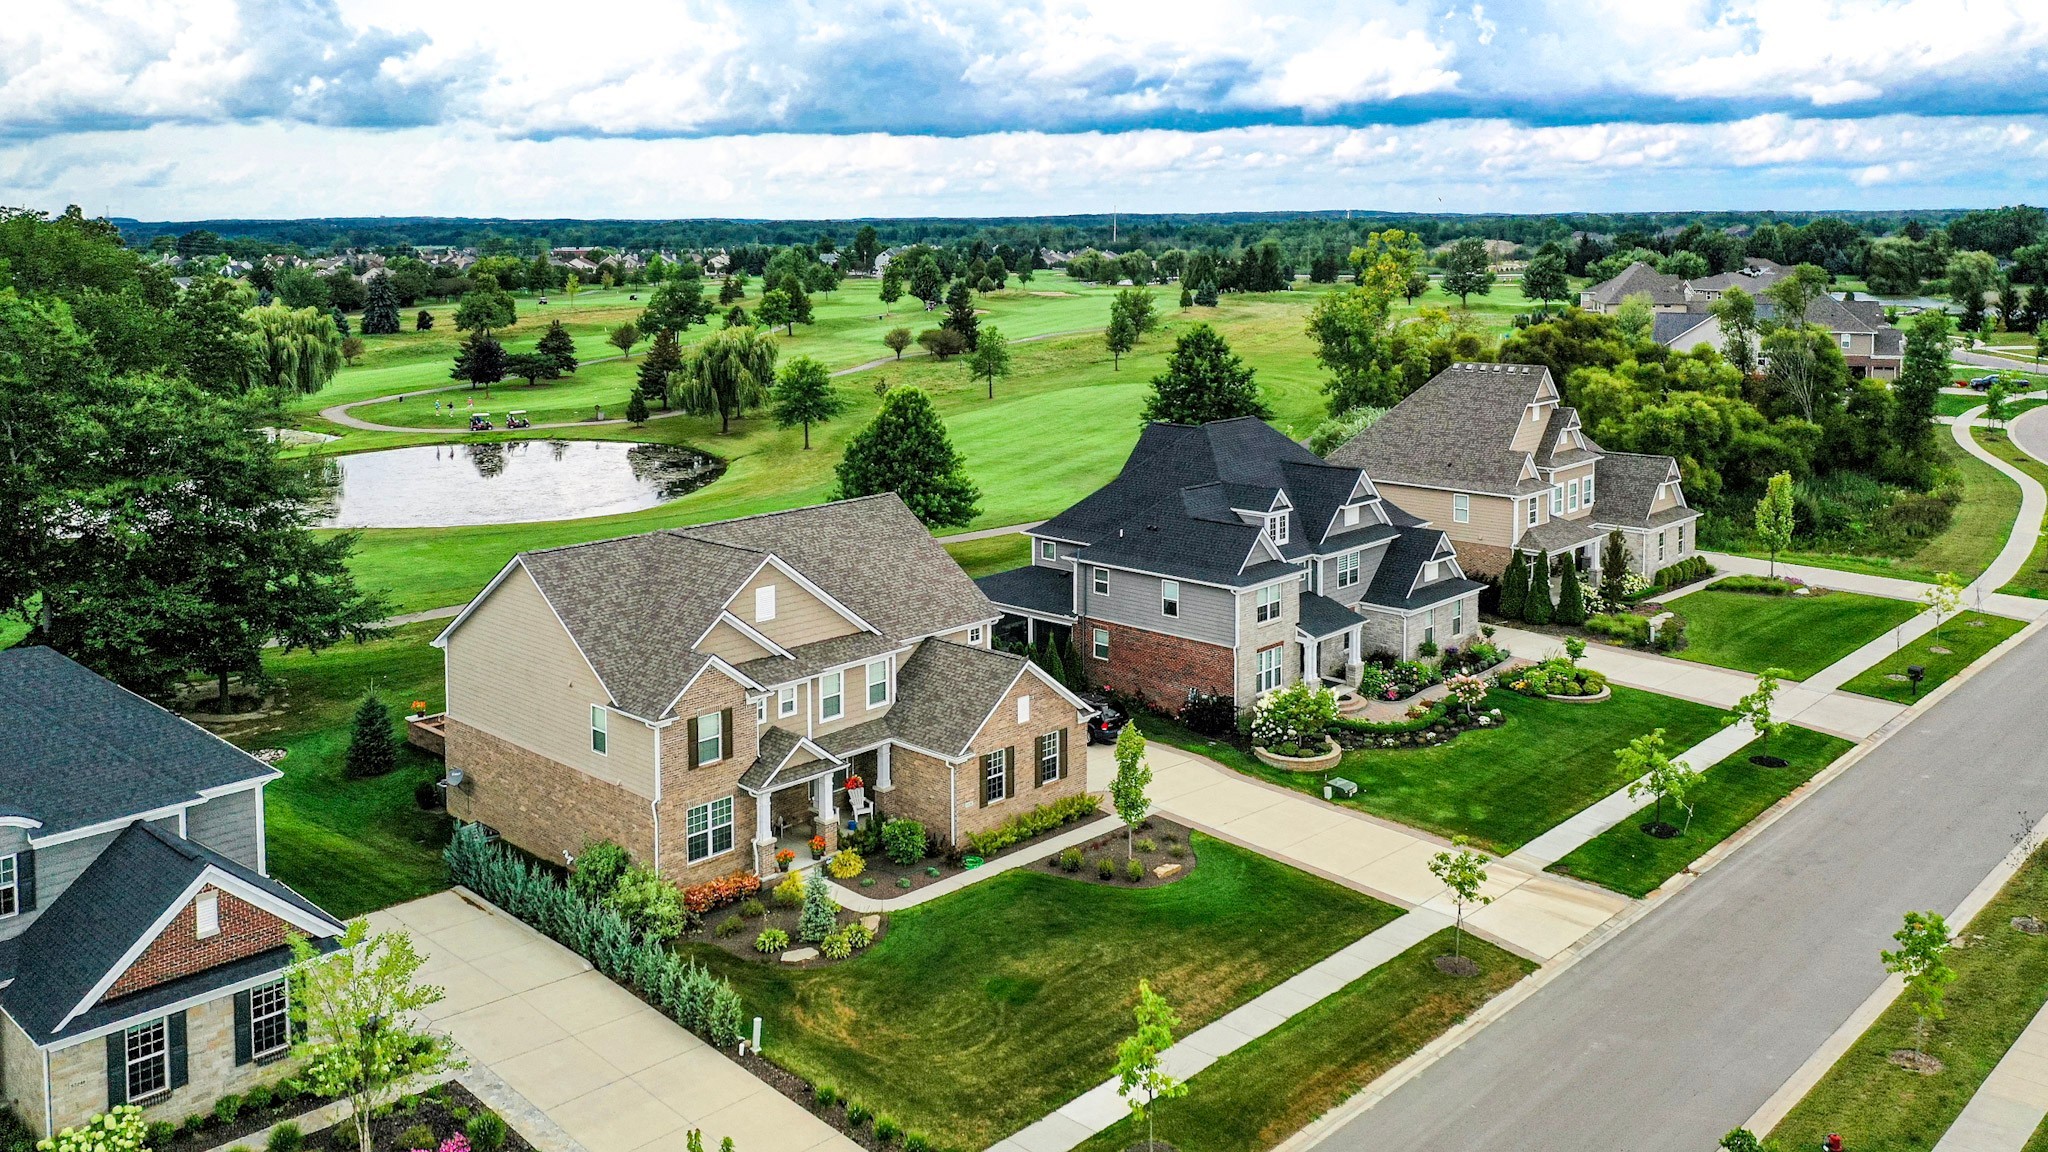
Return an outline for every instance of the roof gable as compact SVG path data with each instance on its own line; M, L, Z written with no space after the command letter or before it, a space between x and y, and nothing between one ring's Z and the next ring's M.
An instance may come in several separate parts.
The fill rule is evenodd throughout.
M1376 423L1331 453L1331 462L1361 468L1379 482L1517 495L1541 489L1542 484L1528 475L1529 452L1514 447L1528 422L1527 413L1545 389L1556 393L1547 366L1488 363L1458 363L1448 367L1399 403Z

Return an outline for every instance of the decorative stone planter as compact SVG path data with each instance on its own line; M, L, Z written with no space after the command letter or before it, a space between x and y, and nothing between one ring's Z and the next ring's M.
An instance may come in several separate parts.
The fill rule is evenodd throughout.
M1611 698L1611 687L1602 688L1597 694L1585 696L1556 695L1546 694L1546 699L1553 701L1576 704L1591 704L1605 701Z
M1334 739L1325 736L1328 752L1314 757L1292 757L1279 755L1261 747L1253 746L1254 754L1260 761L1270 766L1288 771L1307 773L1320 773L1336 767L1342 758L1343 749Z

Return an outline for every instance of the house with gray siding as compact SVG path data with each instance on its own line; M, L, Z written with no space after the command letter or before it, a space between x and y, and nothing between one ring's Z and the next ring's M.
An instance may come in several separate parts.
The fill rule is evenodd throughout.
M0 1102L45 1136L122 1104L138 1105L149 1119L175 1121L282 1072L273 1065L289 1057L289 935L330 942L343 931L340 922L266 874L263 792L279 771L44 647L0 651Z
M1447 534L1384 499L1364 470L1327 463L1260 420L1247 418L1199 425L1149 424L1116 480L1030 532L1033 563L978 582L1022 640L1036 644L1044 631L1069 636L1090 681L1174 711L1196 696L1223 696L1247 709L1260 694L1305 678L1351 682L1369 654L1412 658L1427 645L1443 647L1467 640L1478 629L1477 582L1466 579Z

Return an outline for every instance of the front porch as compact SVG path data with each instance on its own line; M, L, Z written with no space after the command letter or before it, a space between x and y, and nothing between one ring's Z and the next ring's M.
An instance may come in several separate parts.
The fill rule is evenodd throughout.
M853 826L855 821L875 818L877 796L892 788L889 746L885 745L838 757L818 747L821 757L798 763L786 763L757 786L741 785L754 798L756 836L753 844L756 874L769 882L791 870L802 870L838 850L840 832ZM821 857L813 858L810 841L821 836L826 843ZM784 850L793 854L787 871L779 866L776 858ZM857 794L849 789L849 780L860 780L862 788Z

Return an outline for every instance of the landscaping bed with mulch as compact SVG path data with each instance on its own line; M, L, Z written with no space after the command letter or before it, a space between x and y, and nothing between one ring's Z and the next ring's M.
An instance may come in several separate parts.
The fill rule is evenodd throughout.
M761 963L785 963L780 959L785 951L817 946L801 939L799 928L802 910L801 898L791 904L764 886L759 895L707 914L700 928L685 933L678 940L712 946L745 960ZM835 927L865 923L876 940L888 931L887 917L877 914L864 915L841 907L835 916ZM765 932L783 932L785 943L764 953L755 946ZM786 967L816 967L840 962L820 956L808 960L787 962ZM814 873L805 877L810 882Z
M1122 827L1085 843L1048 856L1038 864L1044 869L1096 883L1105 883L1126 888L1149 888L1177 882L1191 874L1199 862L1187 826L1156 815L1143 821L1131 836ZM1132 880L1130 861L1138 863L1138 879ZM1162 867L1169 870L1166 876L1157 874Z
M897 864L879 845L874 852L861 848L865 870L856 878L836 882L855 888L870 898L885 901L908 894L969 870L964 862L973 852L964 846L951 846L935 839L928 841L926 856L909 865ZM1043 852L1045 841L1071 831L1080 824L1097 819L1102 814L1099 807L1096 811L1007 846L997 852L981 854L982 866L1020 855L1028 858L1035 852Z
M463 1152L474 1147L475 1152L533 1152L533 1146L510 1125L501 1122L502 1142L494 1149L484 1148L468 1130L479 1116L497 1114L457 1081L448 1081L420 1095L403 1097L385 1114L374 1119L371 1125L373 1147L378 1152ZM359 1147L354 1122L347 1120L305 1136L306 1148L330 1148L337 1152L354 1152Z

